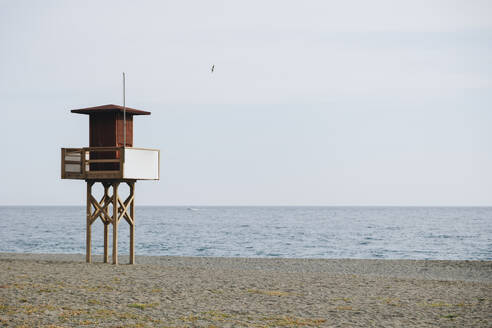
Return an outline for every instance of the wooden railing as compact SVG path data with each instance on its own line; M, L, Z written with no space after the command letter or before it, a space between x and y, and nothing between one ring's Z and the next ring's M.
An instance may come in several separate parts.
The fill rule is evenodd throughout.
M106 179L119 179L123 177L124 159L124 152L122 147L87 147L83 148L61 148L61 175L62 179L95 179L99 178Z

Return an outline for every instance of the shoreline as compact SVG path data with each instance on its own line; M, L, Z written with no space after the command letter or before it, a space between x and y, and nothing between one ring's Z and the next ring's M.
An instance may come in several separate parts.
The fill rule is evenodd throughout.
M101 255L95 255L93 264L85 264L85 256L81 254L0 253L0 326L33 326L72 327L87 326L110 327L260 327L404 326L489 327L492 320L492 261L403 260L246 258L147 256L136 256L137 265L127 265L128 256L120 256L121 265L103 264Z
M175 266L182 266L210 268L219 267L224 269L261 270L280 272L308 273L350 274L414 279L483 282L492 283L492 261L482 260L424 260L402 259L350 259L288 258L264 258L230 257L158 256L136 255L136 265ZM44 253L18 253L0 252L0 260L24 260L54 262L69 262L86 264L84 254ZM92 255L93 259L92 264L111 265L111 263L103 264L101 254ZM128 255L118 255L119 265L128 265Z

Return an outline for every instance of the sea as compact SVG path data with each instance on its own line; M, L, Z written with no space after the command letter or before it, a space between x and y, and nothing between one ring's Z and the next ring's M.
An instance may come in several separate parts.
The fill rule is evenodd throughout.
M192 206L174 207L136 206L135 255L216 257L287 258L308 258L407 259L450 260L492 260L492 207L273 207L212 207ZM0 211L0 252L33 253L85 253L86 215L84 206L1 206ZM99 220L92 225L92 254L103 254L103 223ZM128 253L129 239L128 224L122 219L119 225L118 245L120 254ZM112 239L110 230L110 248Z

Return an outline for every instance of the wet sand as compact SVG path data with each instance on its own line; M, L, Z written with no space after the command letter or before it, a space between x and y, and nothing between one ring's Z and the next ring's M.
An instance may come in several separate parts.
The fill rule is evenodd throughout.
M0 253L0 326L15 327L230 327L492 327L492 261L444 261L277 259L158 257L137 256L137 265L115 265L101 263L101 257L95 256L94 264L86 264L82 255ZM126 263L127 258L122 256L119 263Z

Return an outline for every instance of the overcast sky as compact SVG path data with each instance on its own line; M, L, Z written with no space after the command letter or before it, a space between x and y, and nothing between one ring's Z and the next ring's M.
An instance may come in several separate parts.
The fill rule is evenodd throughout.
M152 116L135 118L135 146L161 148L161 182L138 182L136 192L138 205L492 205L492 1L266 1L17 1L0 1L0 205L85 205L85 184L78 180L60 180L60 147L88 147L88 116L69 113L70 109L122 102L121 72L127 73L127 106L152 111Z

